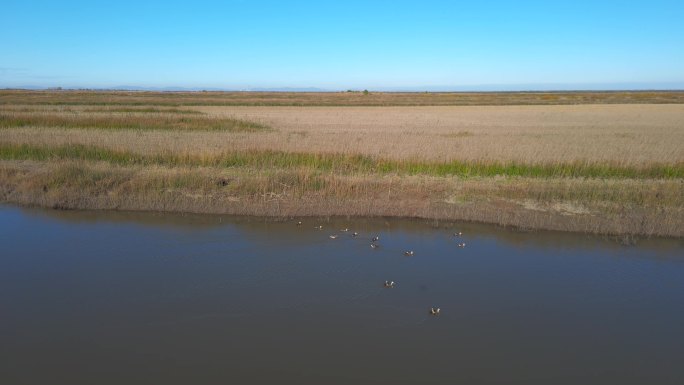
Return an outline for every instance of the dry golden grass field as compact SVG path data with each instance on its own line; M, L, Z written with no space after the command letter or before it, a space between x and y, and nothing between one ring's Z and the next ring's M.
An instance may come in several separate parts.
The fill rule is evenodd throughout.
M0 91L0 201L65 208L96 208L138 210L158 210L284 216L323 215L381 215L481 221L528 228L580 231L597 233L684 236L684 103L683 93L511 93L489 94L378 94L342 93L318 94L236 93L129 93Z

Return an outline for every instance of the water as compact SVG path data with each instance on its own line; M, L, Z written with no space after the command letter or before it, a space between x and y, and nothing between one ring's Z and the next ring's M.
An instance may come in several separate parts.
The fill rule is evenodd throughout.
M636 246L623 246L609 238L548 232L528 233L481 225L437 223L422 221L343 219L325 220L303 219L304 225L258 219L163 214L47 211L0 206L0 384L254 384L457 384L684 384L684 243L680 240L640 240ZM361 234L356 239L343 232L336 240L327 237L345 226ZM379 249L369 248L372 235L380 235ZM429 315L431 305L443 309L439 317ZM382 288L385 279L397 282L394 289ZM454 239L452 232L464 231L462 240ZM408 249L416 251L412 258L402 255Z

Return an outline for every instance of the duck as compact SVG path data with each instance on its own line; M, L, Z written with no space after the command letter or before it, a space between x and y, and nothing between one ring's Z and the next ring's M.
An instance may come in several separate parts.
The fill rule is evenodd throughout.
M386 288L394 288L395 283L393 282L395 281L385 281L384 286Z
M440 310L442 309L433 307L430 310L430 314L434 316L438 316L440 314Z
M456 237L458 237L462 236L462 232L459 231L459 232L454 233L455 238Z
M375 243L371 243L370 247L374 249L378 248L379 246L379 245Z
M466 243L464 242L460 243L459 242L457 246L461 248L464 248L466 245Z
M302 221L298 221L296 224L297 226L301 226L302 225Z
M414 251L410 250L412 251L405 251L404 254L406 256L412 256L414 255Z
M379 236L376 236L372 238L371 241L372 242L377 242L379 240Z
M331 239L335 239L339 236L337 235L329 235L329 238Z
M350 230L348 228L344 228L344 229L339 230L342 232L347 232Z
M314 229L321 230L322 230L323 226L321 225L317 226L315 226Z
M351 234L352 237L356 237L360 234L357 232L355 232Z

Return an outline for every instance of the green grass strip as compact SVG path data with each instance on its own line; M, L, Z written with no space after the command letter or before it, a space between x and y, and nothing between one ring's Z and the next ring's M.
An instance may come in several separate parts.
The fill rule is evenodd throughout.
M166 130L199 131L253 132L272 130L269 126L258 123L232 118L214 118L202 116L188 116L171 114L160 116L149 116L133 114L125 115L116 115L112 114L104 115L58 114L54 113L34 114L12 113L0 112L0 128L19 128L32 126L41 127L51 127L71 129L93 129L116 130L128 129L141 130Z
M346 174L362 173L441 176L483 177L498 176L508 176L542 178L592 178L667 179L684 178L684 163L670 164L656 164L640 168L587 163L528 164L491 162L468 162L456 161L443 163L378 159L359 155L299 153L276 151L255 151L231 152L213 156L191 155L181 155L169 153L145 155L93 146L77 145L47 146L36 146L25 144L0 144L0 160L32 160L41 161L64 160L101 161L124 166L137 165L188 166L223 167L248 167L260 169L276 169L307 168L327 172Z

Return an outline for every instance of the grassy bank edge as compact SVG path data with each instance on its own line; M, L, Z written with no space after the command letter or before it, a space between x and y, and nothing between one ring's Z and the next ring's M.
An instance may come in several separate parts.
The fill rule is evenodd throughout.
M458 179L423 176L348 176L320 173L313 170L254 170L193 167L117 166L102 162L62 161L56 162L0 161L0 202L61 209L77 209L154 211L286 217L325 216L384 216L480 222L529 229L542 229L600 234L684 237L684 220L683 187L679 181L651 180L619 180L495 178Z

